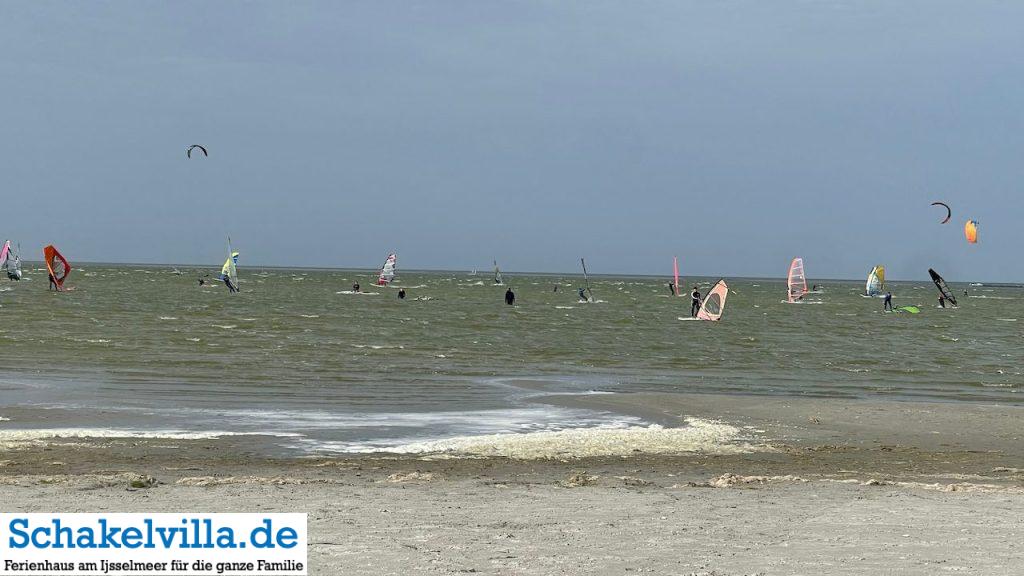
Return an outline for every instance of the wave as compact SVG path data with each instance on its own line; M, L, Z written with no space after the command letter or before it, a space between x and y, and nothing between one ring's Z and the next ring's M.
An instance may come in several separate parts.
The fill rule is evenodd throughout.
M513 433L455 437L447 439L412 443L392 447L362 450L368 452L432 455L455 457L503 457L515 459L538 459L628 456L640 453L659 454L705 453L710 454L739 454L770 450L763 446L755 446L743 440L740 428L723 423L695 418L686 418L686 426L678 428L666 428L660 425L638 426L607 425L596 427L522 433Z

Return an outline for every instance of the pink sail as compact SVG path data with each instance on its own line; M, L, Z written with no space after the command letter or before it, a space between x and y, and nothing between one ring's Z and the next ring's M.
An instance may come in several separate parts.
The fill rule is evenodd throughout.
M719 280L706 296L703 301L697 315L697 319L708 321L718 321L724 312L724 308L729 289L727 283L723 280Z
M789 270L787 283L788 289L788 301L792 303L799 300L808 292L806 280L804 272L804 267L802 258L798 257L792 260Z
M9 257L11 246L9 240L6 240L0 252L0 266L5 266Z
M674 291L676 296L681 296L679 288L679 274L678 261L677 257L673 257L674 277Z

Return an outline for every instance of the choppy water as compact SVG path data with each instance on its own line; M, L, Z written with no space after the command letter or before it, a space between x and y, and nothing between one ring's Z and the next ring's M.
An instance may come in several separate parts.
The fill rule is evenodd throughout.
M862 283L826 282L824 292L799 305L783 304L784 280L734 280L722 323L678 320L689 313L689 298L669 298L665 278L600 278L591 281L598 304L578 303L575 291L580 277L505 275L518 296L515 308L503 304L504 286L493 286L490 277L453 273L402 273L395 283L408 288L408 300L398 301L395 288L376 288L370 272L338 271L240 270L242 293L230 296L221 284L199 288L194 270L175 276L170 269L87 265L73 273L70 293L48 293L45 272L29 271L30 281L0 284L0 334L4 372L0 379L0 416L21 415L0 423L0 431L48 428L133 431L267 433L279 435L278 446L305 451L354 451L457 436L644 423L635 417L553 407L529 401L540 394L650 391L906 398L1020 403L1024 289L973 287L957 311L936 309L934 288L929 282L894 284L896 305L921 305L921 314L882 314L882 300L861 298ZM368 294L343 294L358 280Z

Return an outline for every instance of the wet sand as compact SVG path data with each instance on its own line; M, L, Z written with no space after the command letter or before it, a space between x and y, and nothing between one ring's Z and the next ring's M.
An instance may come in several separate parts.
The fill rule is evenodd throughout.
M935 573L995 574L1024 572L1024 553L1019 542L1024 526L1024 451L1021 447L1021 408L1000 406L696 395L623 394L548 398L544 401L637 413L671 426L686 417L713 418L748 430L758 452L647 454L580 459L451 458L442 456L380 455L294 459L264 457L258 437L235 437L216 440L57 440L6 447L0 455L0 496L6 511L296 511L309 513L311 574L487 573L492 574L792 574Z

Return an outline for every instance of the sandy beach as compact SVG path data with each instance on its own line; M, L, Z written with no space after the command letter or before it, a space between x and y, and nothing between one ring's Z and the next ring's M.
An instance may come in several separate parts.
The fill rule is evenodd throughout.
M375 454L334 458L268 458L259 454L253 437L202 440L58 438L8 444L0 461L0 495L8 511L272 511L309 513L311 574L614 574L637 573L668 574L1007 574L1024 570L1019 538L1024 507L1024 479L1019 408L973 404L912 403L706 395L630 394L556 397L548 401L596 406L610 404L677 427L689 418L710 419L748 431L736 451L660 453L568 459Z

